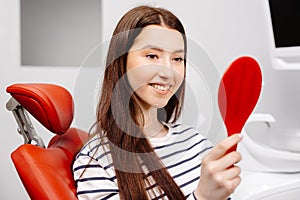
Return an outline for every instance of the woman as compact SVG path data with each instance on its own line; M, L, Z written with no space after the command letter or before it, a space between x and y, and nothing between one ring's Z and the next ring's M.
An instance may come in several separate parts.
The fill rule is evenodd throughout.
M209 141L192 128L176 123L181 113L184 96L187 46L185 32L181 22L168 10L146 6L139 6L126 13L117 24L111 40L107 56L105 72L100 100L97 109L97 119L95 133L78 154L74 162L73 170L75 180L77 184L77 195L79 199L171 199L175 200L184 199L227 199L240 182L240 168L233 165L241 160L241 155L237 152L226 154L227 150L241 140L240 134L233 135L213 147Z

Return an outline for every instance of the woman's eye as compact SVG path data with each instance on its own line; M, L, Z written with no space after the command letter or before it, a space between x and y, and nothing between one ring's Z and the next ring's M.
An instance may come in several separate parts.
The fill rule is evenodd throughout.
M183 58L181 57L177 57L173 59L174 61L178 62L182 62L183 60Z
M145 56L149 59L158 59L158 56L155 54L148 54Z

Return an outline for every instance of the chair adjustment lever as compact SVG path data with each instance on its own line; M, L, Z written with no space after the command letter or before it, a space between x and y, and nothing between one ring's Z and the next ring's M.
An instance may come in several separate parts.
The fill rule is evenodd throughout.
M16 121L18 125L18 133L22 135L24 139L24 143L27 144L32 144L33 140L36 144L37 145L42 147L45 148L45 145L41 137L37 135L27 112L23 107L17 100L12 97L11 97L7 103L6 106L7 110L12 111L13 114Z

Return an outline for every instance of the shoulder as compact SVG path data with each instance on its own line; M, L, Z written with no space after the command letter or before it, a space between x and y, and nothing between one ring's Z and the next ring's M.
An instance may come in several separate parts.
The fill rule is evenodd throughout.
M167 158L171 159L175 157L180 157L184 155L193 154L196 156L202 156L212 148L212 143L205 137L196 129L191 126L179 124L168 124L169 132L166 138L160 138L160 141L155 141L151 140L154 149L162 159Z
M85 162L87 159L94 160L94 162L96 162L100 165L108 165L111 163L110 158L110 152L108 146L108 142L106 142L104 138L103 141L98 134L96 134L88 140L78 153L75 158L75 162L79 160L83 160Z
M211 144L209 140L197 129L192 126L183 124L170 124L169 127L169 134L176 138L177 141L180 140L186 141L194 143L201 142L209 144Z
M182 124L165 124L168 128L168 134L165 136L161 138L150 138L150 141L155 149L157 149L168 146L177 144L181 144L189 146L190 145L196 142L197 143L198 142L207 144L211 145L211 142L198 130L191 126Z
M112 176L114 176L114 169L112 165L112 160L110 152L108 147L107 142L101 140L99 136L95 135L87 141L87 142L81 149L76 156L73 163L73 170L75 174L80 174L84 171L88 169L88 171L104 171Z
M81 156L95 157L93 155L96 153L99 148L101 143L100 141L100 137L97 135L95 135L89 139L83 146L78 153L76 157L76 159Z

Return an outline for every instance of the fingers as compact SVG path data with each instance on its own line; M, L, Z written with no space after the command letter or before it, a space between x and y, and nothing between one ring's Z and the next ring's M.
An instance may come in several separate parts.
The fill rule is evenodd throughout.
M228 197L236 188L240 184L241 180L240 175L241 171L240 167L233 165L238 162L243 158L239 152L235 151L228 153L228 149L240 142L242 138L242 134L234 134L219 143L212 149L208 155L204 157L202 161L201 176L199 184L197 188L198 194L206 197L212 199L224 199Z
M235 151L225 155L218 160L215 161L211 161L210 164L214 170L215 171L219 171L224 170L230 168L231 168L237 163L240 161L241 161L242 157L240 153Z
M223 173L224 178L228 180L232 180L239 176L241 172L241 171L240 167L236 166L229 168L228 170L224 171L224 175Z
M217 186L217 188L223 188L223 189L228 196L232 193L233 193L237 186L240 184L241 180L240 176L241 170L239 167L235 166L222 172L220 172L216 174L213 176L216 184Z
M229 152L231 153L227 154L221 158L219 160L220 163L222 163L222 165L224 168L228 168L241 161L242 157L240 153L235 151L233 152Z
M238 186L241 182L241 180L240 176L239 176L235 177L235 178L231 180L226 183L225 184L225 190L227 191L228 195L228 196L233 193Z
M222 171L216 172L208 171L205 173L200 175L203 176L207 179L204 181L205 185L203 187L203 184L199 186L200 189L204 189L204 194L208 195L209 197L210 193L209 191L213 192L213 194L214 198L206 198L209 199L224 199L232 194L239 184L240 184L241 180L240 175L241 171L240 167L236 166L233 167ZM201 179L200 177L200 182L202 181L203 177Z
M207 160L215 160L219 159L225 155L228 150L229 149L235 145L242 140L242 135L240 134L235 134L225 139L216 145L207 156Z

